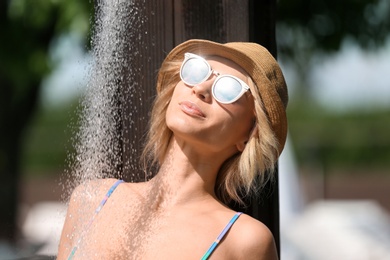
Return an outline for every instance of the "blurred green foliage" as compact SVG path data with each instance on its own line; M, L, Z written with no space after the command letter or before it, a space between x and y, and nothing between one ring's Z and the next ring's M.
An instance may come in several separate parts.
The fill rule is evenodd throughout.
M25 148L22 154L21 167L22 165L22 172L28 176L42 176L56 174L61 174L68 166L66 164L69 154L75 152L72 141L78 127L78 122L80 111L78 98L76 97L74 101L60 106L48 107L40 107L26 130L25 139Z
M374 171L389 173L390 163L390 109L379 109L350 111L342 113L331 112L318 105L301 102L293 102L288 109L289 127L289 131L299 165L312 164L317 164L326 169L326 172L340 172L335 169L343 169L348 171L352 171L358 169L365 169L367 174Z
M72 33L79 33L83 35L88 35L90 24L89 19L93 6L89 0L7 0L0 2L0 28L1 32L0 49L0 179L0 206L3 210L0 214L0 239L16 239L16 225L18 189L18 184L21 173L21 152L24 148L23 139L25 130L36 110L41 86L41 80L55 68L49 56L51 44L62 35Z
M304 96L308 94L310 90L310 85L307 80L312 68L318 63L319 55L324 56L335 53L347 42L355 44L366 50L375 50L382 47L389 40L390 24L390 1L385 0L295 0L278 0L277 23L277 41L279 58L293 65L298 76L296 78L300 81L296 86L300 95Z
M55 41L67 34L79 34L85 41L85 47L89 47L90 25L90 18L93 13L93 3L89 0L14 0L10 1L1 1L0 6L1 11L0 26L3 38L0 42L0 90L1 96L0 109L0 137L0 175L19 175L18 159L9 159L20 156L19 146L23 137L25 127L29 124L31 119L37 111L38 101L42 79L55 69L56 65L50 54L50 49ZM34 151L39 154L39 149Z
M323 51L327 52L332 51L338 51L344 40L348 38L363 47L368 48L372 48L381 47L388 37L390 28L390 2L386 0L297 0L293 1L287 0L278 0L278 29L282 31L278 40L278 46L280 51L291 57L295 57L303 46L308 50Z

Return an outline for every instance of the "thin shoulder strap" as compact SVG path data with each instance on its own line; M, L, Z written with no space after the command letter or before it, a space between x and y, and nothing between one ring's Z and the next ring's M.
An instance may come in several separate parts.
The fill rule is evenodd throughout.
M73 248L71 252L68 257L68 260L69 260L73 259L74 255L76 252L82 239L90 227L98 213L99 213L107 201L108 199L117 187L117 186L123 182L125 181L121 180L117 180L111 187L106 194L102 200L97 208L96 207L95 213L91 218L89 222L88 222L76 244Z
M208 259L219 244L221 240L225 237L226 233L229 231L232 226L242 213L243 212L237 212L228 223L224 228L217 238L206 252L201 259L202 260L206 260Z

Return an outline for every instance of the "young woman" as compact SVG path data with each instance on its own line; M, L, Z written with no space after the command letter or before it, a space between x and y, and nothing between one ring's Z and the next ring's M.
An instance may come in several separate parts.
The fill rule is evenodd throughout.
M222 44L204 40L190 40L179 45L170 52L164 61L159 72L157 86L157 95L152 112L148 137L144 153L148 165L157 165L157 174L150 181L142 183L125 183L119 180L109 179L91 181L76 188L71 197L59 247L58 259L255 259L278 259L272 235L265 225L250 216L235 212L225 205L231 201L242 203L242 197L256 190L254 179L267 179L265 172L272 170L284 146L287 131L286 108L288 98L286 85L281 71L276 61L268 51L258 44L241 42Z

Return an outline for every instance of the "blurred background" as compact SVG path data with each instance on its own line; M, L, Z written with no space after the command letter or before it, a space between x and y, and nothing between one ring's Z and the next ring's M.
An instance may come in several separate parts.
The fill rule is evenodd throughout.
M289 127L288 144L281 159L280 176L282 259L390 259L390 2L386 0L337 1L307 0L294 1L278 0L277 27L278 59L284 71L290 94L290 101L288 109ZM54 254L64 214L61 179L67 167L68 154L72 153L72 140L78 124L79 100L85 88L88 73L91 27L93 19L93 0L12 0L0 2L0 201L0 260L35 254Z

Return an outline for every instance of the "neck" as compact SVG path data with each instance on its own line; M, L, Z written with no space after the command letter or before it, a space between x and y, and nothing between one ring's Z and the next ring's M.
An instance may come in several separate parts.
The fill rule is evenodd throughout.
M153 190L159 190L159 200L164 206L169 206L194 203L207 200L215 201L216 197L214 191L214 187L219 169L225 159L217 154L208 154L203 151L198 151L191 146L178 142L176 138L172 138L167 154L161 165L159 172L150 182L152 186Z

